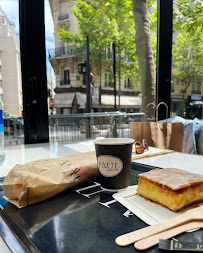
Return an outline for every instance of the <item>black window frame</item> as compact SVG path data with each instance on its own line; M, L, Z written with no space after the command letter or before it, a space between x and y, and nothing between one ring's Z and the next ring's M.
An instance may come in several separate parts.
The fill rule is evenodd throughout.
M23 107L25 142L26 144L30 143L45 142L49 142L48 116L47 93L46 70L45 30L44 11L44 0L37 1L29 0L19 0L20 32L21 56L22 83L23 89ZM167 103L168 107L168 115L170 115L171 91L171 68L172 34L173 0L157 0L158 13L157 20L157 55L156 88L156 103L163 102ZM160 107L159 115L159 119L165 118L165 111ZM41 48L35 46L39 44ZM33 62L31 63L29 58L31 58ZM37 63L34 59L38 58ZM29 105L32 110L28 109Z

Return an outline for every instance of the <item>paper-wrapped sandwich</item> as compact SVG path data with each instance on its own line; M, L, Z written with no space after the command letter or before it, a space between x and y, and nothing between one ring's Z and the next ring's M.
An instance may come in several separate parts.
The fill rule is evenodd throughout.
M30 162L23 165L16 165L9 173L5 179L2 185L3 190L5 195L5 199L14 204L19 208L36 203L42 201L73 187L80 184L88 181L92 179L98 175L97 163L96 156L95 152L87 152L62 158L50 159L44 159Z

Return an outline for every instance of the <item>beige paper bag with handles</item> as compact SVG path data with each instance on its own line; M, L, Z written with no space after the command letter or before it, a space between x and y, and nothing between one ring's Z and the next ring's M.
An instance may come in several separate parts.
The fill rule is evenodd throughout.
M88 181L92 179L98 175L97 161L95 152L88 152L61 158L47 159L43 159L30 162L23 165L16 165L9 173L6 177L2 185L3 190L5 195L5 199L12 203L20 208L45 200L66 190L75 187L75 186Z
M184 152L185 148L184 133L184 127L182 123L161 122L157 122L158 118L158 108L161 104L165 104L166 108L166 116L167 114L167 105L161 101L156 108L157 113L156 114L156 122L130 122L130 138L132 138L136 141L138 141L142 142L143 139L146 139L149 146L156 147L162 149L169 149L180 152Z

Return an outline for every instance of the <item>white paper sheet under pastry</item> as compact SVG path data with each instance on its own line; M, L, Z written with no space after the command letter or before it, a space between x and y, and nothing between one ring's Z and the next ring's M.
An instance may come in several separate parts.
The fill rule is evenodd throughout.
M127 196L131 194L136 193L137 188L137 184L133 186L129 186L125 191L123 191L113 194L113 198L115 199L133 213L147 224L150 225L156 224L170 218L175 217L183 213L187 210L193 208L191 207L187 208L182 211L177 213L173 212L166 208L162 206L152 202L148 201L142 197L135 195L131 197L125 198L125 196Z

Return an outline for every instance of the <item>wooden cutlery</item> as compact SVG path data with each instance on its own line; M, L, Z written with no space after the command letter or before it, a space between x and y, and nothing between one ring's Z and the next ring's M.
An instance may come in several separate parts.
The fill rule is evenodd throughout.
M177 235L187 231L193 229L203 228L203 221L191 221L193 222L186 223L184 224L173 228L160 233L156 234L135 242L134 247L139 250L145 250L159 243L159 239L168 239L173 237Z
M131 244L148 237L159 233L189 222L194 221L199 221L203 220L203 206L199 206L201 207L194 208L187 211L185 213L178 216L177 217L166 220L163 222L134 231L117 237L115 241L117 245L122 246L126 246Z

